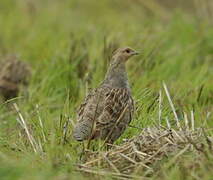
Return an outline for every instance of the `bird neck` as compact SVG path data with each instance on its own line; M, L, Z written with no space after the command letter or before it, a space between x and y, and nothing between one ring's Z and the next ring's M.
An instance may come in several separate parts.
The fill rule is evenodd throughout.
M125 64L126 63L120 62L117 60L113 60L112 63L111 63L107 73L106 74L104 82L105 85L110 86L116 88L129 88L128 79Z

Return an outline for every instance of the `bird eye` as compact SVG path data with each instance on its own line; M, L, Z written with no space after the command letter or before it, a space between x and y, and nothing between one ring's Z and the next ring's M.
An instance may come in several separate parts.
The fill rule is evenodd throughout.
M128 49L127 48L126 53L130 53L130 50Z

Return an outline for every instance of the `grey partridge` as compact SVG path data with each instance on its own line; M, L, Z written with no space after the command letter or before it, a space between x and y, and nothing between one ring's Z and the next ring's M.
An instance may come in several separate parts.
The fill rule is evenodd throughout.
M5 61L1 63L0 76L0 95L3 96L4 100L7 100L13 98L17 96L22 85L23 86L27 86L30 74L30 69L28 65L22 61L18 60L16 56L10 56L9 58L5 59Z
M80 106L78 110L77 117L77 122L74 128L73 135L74 139L78 141L88 140L93 139L99 139L103 140L107 143L111 144L121 136L132 119L133 114L134 110L134 102L131 94L131 90L129 86L125 64L129 58L139 53L128 47L117 49L112 57L112 59L104 80L99 86L99 87L91 91L87 96L84 101Z

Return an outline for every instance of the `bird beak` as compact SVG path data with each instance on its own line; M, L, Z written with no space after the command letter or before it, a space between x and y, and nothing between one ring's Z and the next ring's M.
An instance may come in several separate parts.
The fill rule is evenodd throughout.
M137 51L133 52L133 55L137 55L141 53L138 52Z

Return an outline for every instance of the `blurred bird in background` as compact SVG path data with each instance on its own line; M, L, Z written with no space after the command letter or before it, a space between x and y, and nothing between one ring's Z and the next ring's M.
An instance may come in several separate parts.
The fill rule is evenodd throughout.
M22 89L25 91L29 82L29 79L31 75L31 70L28 64L18 59L15 55L12 55L8 57L1 61L0 72L0 95L4 101L17 97L21 89Z

